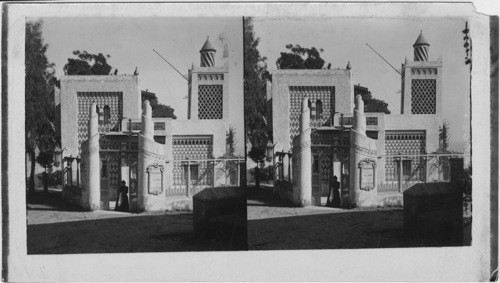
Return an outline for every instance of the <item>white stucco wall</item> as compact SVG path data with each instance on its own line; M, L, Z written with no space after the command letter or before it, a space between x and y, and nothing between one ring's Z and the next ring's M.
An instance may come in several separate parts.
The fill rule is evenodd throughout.
M351 70L345 69L335 69L333 70L276 70L272 71L272 86L266 89L272 92L272 114L273 140L276 144L275 151L290 150L290 107L289 86L335 86L335 107L334 112L341 112L345 114L351 114L353 110L354 93L353 74Z
M68 149L64 153L65 156L73 155L74 156L81 155L78 151L78 109L77 92L123 92L123 116L127 118L139 119L141 111L141 95L138 83L138 76L118 75L116 76L61 76L61 83L60 99L61 103L61 140L62 148ZM81 111L88 111L88 109L84 109Z

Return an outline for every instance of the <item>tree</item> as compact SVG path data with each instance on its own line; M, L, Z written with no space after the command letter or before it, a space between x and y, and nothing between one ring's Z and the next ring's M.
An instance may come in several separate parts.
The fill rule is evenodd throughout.
M255 37L253 29L252 18L245 18L244 21L244 63L244 82L245 104L245 120L246 124L247 138L251 145L251 148L247 155L257 164L255 169L256 173L256 187L259 188L260 184L258 176L259 168L265 160L267 145L271 137L267 130L267 122L265 118L266 114L266 85L269 74L267 70L266 57L262 57L257 49L260 39Z
M150 92L147 90L145 91L141 91L141 98L143 103L145 100L149 100L150 104L152 108L152 117L155 118L170 118L175 119L177 118L175 114L174 113L175 110L171 107L170 106L159 103L155 93Z
M54 64L49 62L46 55L48 45L44 43L41 29L42 27L42 21L30 21L26 23L25 34L26 36L25 47L25 138L26 152L30 155L31 165L31 172L29 177L28 186L30 192L34 191L35 184L34 180L35 162L35 152L37 148L44 152L48 152L54 149L58 142L55 137L55 133L53 124L55 117L54 113L53 96L54 87L57 81L55 77Z
M444 152L446 152L448 151L449 143L449 125L448 121L444 120L442 125L439 129L439 138L440 150Z
M46 170L51 168L53 163L54 163L54 152L52 151L47 151L43 152L40 152L36 160L44 169L43 175L44 191L46 193L48 193L47 174L48 174Z
M68 61L63 68L65 75L108 75L112 72L112 67L107 63L107 59L110 58L110 55L103 55L102 53L94 54L89 53L85 51L80 52L79 50L76 50L72 53L79 58L77 59L68 58ZM116 75L119 71L115 68L114 74Z
M322 53L323 49L318 49L314 47L309 48L305 48L298 45L287 44L285 48L291 51L289 52L281 52L279 57L276 62L277 68L280 69L322 69L325 63L325 61L321 58L320 53ZM331 66L331 64L328 64L328 70Z
M361 85L356 85L355 84L354 89L355 94L359 94L361 95L365 105L364 111L367 112L372 112L378 113L382 112L386 114L390 114L392 112L388 109L388 105L385 101L374 98L368 88L360 86Z

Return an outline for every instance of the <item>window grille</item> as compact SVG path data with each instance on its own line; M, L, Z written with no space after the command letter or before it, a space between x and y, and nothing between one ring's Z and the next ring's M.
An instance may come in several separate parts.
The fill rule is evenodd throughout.
M411 87L411 114L436 114L436 79L413 79Z
M223 119L223 85L198 85L198 119Z

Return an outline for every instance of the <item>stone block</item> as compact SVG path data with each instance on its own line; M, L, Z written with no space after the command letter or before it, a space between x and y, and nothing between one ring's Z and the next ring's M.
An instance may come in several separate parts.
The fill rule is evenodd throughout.
M427 243L436 243L436 245L462 245L463 212L462 205L463 197L460 189L452 183L421 183L413 186L404 192L404 221L405 231L409 237L417 240L428 239Z
M246 235L246 216L247 212L246 203L246 192L245 188L237 187L216 187L214 188L207 188L198 193L193 196L193 224L194 232L199 235L214 232L222 227L227 228L230 233L236 230L240 231L244 230Z

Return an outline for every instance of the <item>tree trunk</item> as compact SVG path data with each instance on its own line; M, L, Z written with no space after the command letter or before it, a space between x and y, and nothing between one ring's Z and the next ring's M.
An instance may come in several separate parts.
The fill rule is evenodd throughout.
M258 164L255 168L255 180L256 188L259 189L260 189L260 175L259 168Z
M46 193L48 193L47 175L47 170L46 167L43 175L44 191Z
M29 182L28 186L30 194L31 192L32 194L35 190L35 168L35 154L34 150L29 152L31 161L31 168Z

